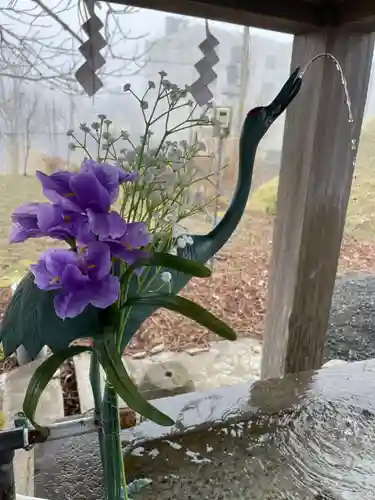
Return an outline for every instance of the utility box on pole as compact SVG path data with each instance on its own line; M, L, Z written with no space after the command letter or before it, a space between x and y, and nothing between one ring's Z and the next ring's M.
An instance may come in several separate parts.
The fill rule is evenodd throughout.
M214 136L222 138L226 137L230 134L232 115L232 111L231 107L223 107L219 106L214 108L214 118L215 122L214 131Z

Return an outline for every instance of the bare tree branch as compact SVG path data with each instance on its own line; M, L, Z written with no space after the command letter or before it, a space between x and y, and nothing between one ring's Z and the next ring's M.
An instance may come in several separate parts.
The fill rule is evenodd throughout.
M79 28L87 15L82 8L81 0L28 0L10 0L6 6L0 8L0 77L45 83L49 88L57 88L69 93L81 91L74 77L74 73L84 61L78 49L87 37L79 34ZM127 29L129 17L138 10L128 6L115 8L107 2L98 2L98 14L104 24L103 32L108 45L102 52L107 62L98 75L105 83L116 77L126 77L139 72L147 62L146 53L142 41L148 34L132 35L131 30ZM76 30L71 21L75 13Z

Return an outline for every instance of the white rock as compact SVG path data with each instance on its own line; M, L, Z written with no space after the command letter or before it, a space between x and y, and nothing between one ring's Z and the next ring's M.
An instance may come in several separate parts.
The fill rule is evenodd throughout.
M200 353L204 352L208 352L209 350L209 348L205 347L198 347L194 348L190 348L185 351L187 353L192 356L194 356Z
M158 354L164 351L164 345L163 343L155 346L151 349L150 349L149 353L152 355Z
M146 351L141 351L139 352L138 352L132 355L132 359L137 360L143 359L148 356Z

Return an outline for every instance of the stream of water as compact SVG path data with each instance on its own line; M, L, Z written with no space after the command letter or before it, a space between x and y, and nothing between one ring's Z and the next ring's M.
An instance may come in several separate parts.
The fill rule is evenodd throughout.
M349 93L347 81L343 70L341 65L339 61L336 57L331 54L327 52L323 52L313 57L301 70L299 75L302 79L306 72L313 63L322 58L328 58L333 61L338 72L339 73L345 96L345 102L348 112L348 122L351 126L351 149L353 152L353 164L355 167L355 159L357 148L357 141L354 137L354 127L355 125L353 113L351 98Z
M304 66L300 72L299 76L302 78L308 69L313 63L321 58L328 58L333 61L340 76L342 84L344 89L346 104L348 111L348 123L354 123L351 100L350 95L348 89L347 81L340 63L336 57L329 53L320 53L315 56Z

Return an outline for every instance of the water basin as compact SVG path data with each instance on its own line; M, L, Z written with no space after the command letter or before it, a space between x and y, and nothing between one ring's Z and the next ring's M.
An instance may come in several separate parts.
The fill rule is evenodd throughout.
M375 400L374 363L352 363L349 367L334 368L274 381L253 384L245 401L242 387L238 390L239 401L235 416L231 407L230 418L206 429L144 442L139 441L129 449L126 461L127 474L130 479L145 477L152 480L151 484L140 491L135 497L140 500L184 500L229 500L260 499L347 500L375 498Z
M173 428L163 428L146 421L122 434L128 480L147 478L153 482L133 496L133 500L279 500L363 500L375 498L375 360L347 364L264 382L250 383L158 400L154 404L177 420ZM36 448L36 492L38 496L58 500L97 500L103 497L99 453L96 436L89 435L63 441L47 442Z

